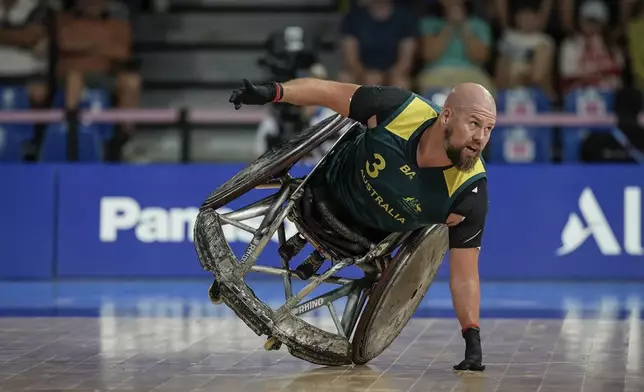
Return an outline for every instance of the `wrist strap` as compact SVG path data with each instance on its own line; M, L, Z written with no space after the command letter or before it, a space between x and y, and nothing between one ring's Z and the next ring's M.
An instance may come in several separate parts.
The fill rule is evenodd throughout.
M274 85L275 91L275 96L272 102L275 103L279 102L283 97L283 87L280 83L276 83L275 81Z
M480 328L478 324L471 324L462 329L461 332L463 335L467 330L472 329L479 329L480 331Z

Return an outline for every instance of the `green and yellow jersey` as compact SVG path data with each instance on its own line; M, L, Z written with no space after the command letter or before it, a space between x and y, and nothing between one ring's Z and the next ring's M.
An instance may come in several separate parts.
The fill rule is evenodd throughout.
M372 116L376 116L378 125L361 133L352 141L342 146L330 158L325 175L328 190L335 200L362 226L386 232L408 231L432 224L445 222L450 213L456 213L466 217L465 221L455 227L472 227L459 233L450 228L450 242L453 247L467 239L467 244L460 244L463 247L479 246L487 208L486 173L484 163L481 159L471 172L463 172L453 167L419 168L417 162L417 146L422 133L437 120L441 108L429 100L407 91L391 87L380 87L364 86L357 91L352 100L350 117L364 123Z

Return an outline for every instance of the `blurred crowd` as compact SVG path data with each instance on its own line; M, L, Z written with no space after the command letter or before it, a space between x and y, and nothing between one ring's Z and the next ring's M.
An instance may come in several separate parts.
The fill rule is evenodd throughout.
M311 68L310 76L363 84L393 85L412 90L429 97L435 92L465 81L481 83L494 93L525 87L538 91L547 101L549 110L560 111L569 92L585 87L593 87L616 94L616 108L640 111L644 81L644 0L337 0L343 13L339 41L334 43L343 62L339 74L330 74L320 63ZM133 52L133 25L141 7L151 7L152 1L126 0L0 0L0 85L27 85L29 106L33 108L64 108L72 113L80 108L88 91L102 91L109 95L109 106L123 109L136 108L139 104L142 86L139 61ZM118 161L123 146L135 128L132 124L119 124L110 135L105 159ZM277 134L282 126L275 118L269 118L260 125L258 152L266 148L266 135ZM644 132L635 121L620 121L620 127L636 145L644 146ZM331 113L320 108L307 108L304 121L314 123ZM32 145L38 145L43 133L37 133Z
M86 87L106 91L111 95L109 100L116 108L134 108L138 106L141 87L141 79L132 55L132 32L129 5L136 4L109 0L0 0L0 84L14 85L18 84L27 85L31 108L63 107L70 110L77 110ZM128 124L119 128L119 135L127 134ZM114 142L121 145L123 137L116 136ZM117 152L121 149L117 146L110 150Z
M541 89L555 105L570 89L587 86L611 90L634 85L641 88L644 81L644 21L641 0L607 1L603 0L446 0L397 1L388 0L354 0L342 26L342 50L345 68L340 78L356 82L388 84L415 89L422 93L434 89L448 87L463 81L475 81L493 90L526 86Z
M123 108L136 107L141 86L140 77L132 63L132 34L127 6L121 2L108 0L51 0L47 1L31 0L0 0L0 79L23 80L28 85L31 104L35 107L48 106L57 88L64 92L64 105L68 108L75 108L80 101L82 91L85 86L105 89L114 92L116 105Z
M371 85L392 85L412 90L441 104L450 88L461 82L475 82L483 85L496 95L500 113L514 115L566 112L581 116L615 113L618 119L618 127L561 127L555 124L547 128L515 126L498 127L486 157L496 162L547 162L551 161L620 162L644 159L644 130L636 119L642 107L642 92L644 85L644 27L643 0L348 0L342 2L344 12L338 45L343 67L337 76L340 81ZM278 134L279 124L268 119L259 130L258 141L266 134ZM322 111L323 115L312 116L311 125L329 113ZM266 149L266 144L258 143L258 153Z
M527 86L539 88L555 103L570 89L581 86L592 86L614 90L626 85L644 85L644 41L636 38L644 31L642 0L396 0L351 0L342 24L340 45L344 67L338 79L364 84L390 84L423 92L451 86L463 81L479 82L491 90ZM83 86L103 88L113 93L116 107L131 108L137 105L141 84L136 62L132 58L131 8L140 3L109 0L0 0L0 81L22 79L28 84L33 107L51 106L57 88L65 91L64 104L68 109L78 106Z

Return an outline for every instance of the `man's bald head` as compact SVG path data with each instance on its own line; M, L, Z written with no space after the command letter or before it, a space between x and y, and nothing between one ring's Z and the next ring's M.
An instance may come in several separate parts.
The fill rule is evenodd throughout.
M473 83L462 83L455 86L445 101L444 107L454 110L475 108L496 114L496 106L495 101L491 93L486 88L479 84Z
M444 145L448 156L457 168L464 171L470 170L474 167L487 143L496 121L496 106L495 101L491 93L481 85L474 83L463 83L456 86L448 96L439 117L439 123L444 133Z

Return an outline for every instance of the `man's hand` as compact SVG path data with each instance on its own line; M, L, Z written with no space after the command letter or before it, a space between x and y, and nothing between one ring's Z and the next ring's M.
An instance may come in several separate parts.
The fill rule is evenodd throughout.
M232 93L229 100L237 110L243 105L262 105L272 102L280 102L302 107L312 106L328 108L346 117L349 115L351 99L360 86L356 85L312 78L299 78L282 83L271 82L258 86L253 84L248 80L244 78L244 85Z
M257 86L251 83L248 79L244 79L244 86L238 89L234 90L230 97L229 102L234 104L235 109L239 110L243 104L250 105L264 105L273 102L277 102L282 98L283 90L280 84L274 82L270 82L266 84Z
M482 352L479 328L469 328L463 332L462 336L466 342L465 359L459 364L454 366L454 370L484 371L485 367L482 363Z

